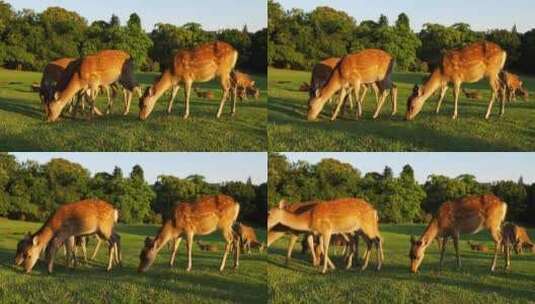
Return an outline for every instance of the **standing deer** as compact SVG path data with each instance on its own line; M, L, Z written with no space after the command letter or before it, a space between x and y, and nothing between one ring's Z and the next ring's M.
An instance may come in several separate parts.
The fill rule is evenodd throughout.
M516 101L517 92L523 96L524 101L528 101L528 91L523 88L523 83L520 79L518 75L508 72L504 70L500 73L500 77L502 85L502 93L506 99L510 102L512 101Z
M234 238L232 227L237 218L240 208L239 204L230 197L225 195L204 196L193 203L179 203L173 210L172 217L164 222L158 233L154 239L147 237L145 240L145 245L140 254L140 263L138 268L138 272L144 272L148 270L154 261L161 248L169 241L173 239L179 238L185 235L188 254L188 262L187 271L190 271L192 266L192 248L194 235L207 235L212 233L217 230L221 230L223 236L226 242L224 254L220 266L219 270L223 272L228 253L231 251L231 246L237 246L233 239ZM237 249L234 256L235 268L239 265L239 249Z
M70 65L65 76L59 84L55 93L54 100L48 104L48 121L52 122L57 120L62 110L65 106L75 95L79 91L85 92L93 108L100 86L108 86L117 81L130 92L136 91L139 86L134 76L134 65L133 60L129 54L123 51L115 50L104 50L75 61ZM128 113L132 95L131 93L125 105L125 114ZM108 94L108 104L112 103Z
M150 87L146 90L139 103L140 107L139 118L143 121L149 116L153 109L156 102L162 94L170 88L173 88L168 107L168 113L171 113L173 101L179 89L179 84L183 83L185 88L185 109L184 118L189 118L189 102L192 84L196 82L207 82L218 76L223 94L216 117L220 118L226 99L228 98L231 88L231 72L234 68L238 57L238 53L230 44L223 42L217 41L215 42L203 44L193 49L180 51L175 55L172 67L164 71L157 81ZM234 91L232 105L231 114L235 114L235 93Z
M32 235L26 237L18 243L15 261L16 265L22 265L27 273L31 272L38 259L40 253L46 248L46 258L48 266L48 272L52 273L56 250L67 241L74 241L74 237L95 234L109 242L109 256L107 270L111 270L113 261L113 248L111 240L114 226L118 219L119 214L118 210L108 203L104 201L96 199L88 199L75 203L63 205L57 209L55 213L49 218L39 231Z
M469 196L453 201L444 202L423 233L417 241L412 235L410 240L411 246L409 254L410 260L410 271L416 273L424 258L425 251L436 237L442 237L442 241L440 261L440 267L442 267L446 244L449 237L453 238L457 261L457 266L460 267L461 263L459 253L459 240L460 234L474 234L483 229L489 230L495 245L495 252L491 267L491 271L495 270L496 262L500 245L502 241L501 226L505 218L507 209L507 204L494 195L482 195L478 196Z
M251 254L251 247L255 247L255 246L259 248L259 252L263 250L263 244L259 241L258 240L255 231L252 227L245 225L241 223L238 223L237 228L238 229L236 229L242 244L242 248L241 249L245 252L246 250L249 255Z
M420 112L425 102L437 89L441 88L439 99L436 110L437 115L438 114L447 89L448 83L453 83L454 105L454 110L452 118L456 119L458 115L458 100L462 83L473 83L478 81L485 77L488 78L492 91L491 96L485 117L487 120L490 116L493 104L500 91L500 84L499 73L503 69L507 56L505 51L500 48L497 44L485 41L471 44L461 49L451 50L444 55L440 64L432 73L422 87L415 85L413 92L408 99L407 105L406 120L412 120ZM501 110L500 115L504 114L504 101L501 97Z
M378 86L379 92L379 98L373 118L377 118L387 96L389 91L392 90L392 101L393 105L392 114L396 113L396 91L393 87L392 78L391 80L395 60L391 55L384 51L377 49L367 49L356 53L344 56L336 66L332 72L326 84L321 88L318 96L314 96L309 99L307 118L309 120L315 120L323 108L326 103L337 91L341 90L338 104L330 120L335 120L342 106L348 92L353 91L357 101L357 119L362 113L362 105L358 99L361 85L374 83Z
M297 214L285 210L283 203L277 208L273 208L269 211L268 220L268 229L280 223L281 224L295 230L308 231L320 235L320 245L323 250L324 259L322 273L326 273L328 267L335 268L329 258L329 247L332 234L345 233L358 233L365 238L368 248L364 257L363 270L367 268L369 258L371 251L372 244L376 245L377 253L377 270L380 270L383 261L382 242L378 227L378 218L377 211L369 204L362 199L354 198L345 198L331 201L319 202L315 204L308 211ZM314 248L313 244L310 248Z

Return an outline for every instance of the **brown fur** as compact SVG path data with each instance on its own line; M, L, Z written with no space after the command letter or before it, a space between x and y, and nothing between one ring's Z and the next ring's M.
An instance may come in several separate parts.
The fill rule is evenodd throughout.
M210 100L214 99L214 94L213 92L208 90L206 91L200 91L196 88L195 87L195 92L198 98L202 98Z
M528 250L535 253L535 244L532 242L526 229L520 226L510 223L506 223L503 227L503 234L504 242L511 246L510 249L514 249L516 254L522 254L524 248L530 249Z
M506 52L500 48L497 44L490 42L484 41L471 44L461 49L452 50L446 53L443 57L440 65L432 73L422 87L414 86L413 93L408 99L407 106L406 119L411 120L420 112L425 102L436 90L440 88L440 95L436 110L437 115L438 114L447 89L448 83L453 83L454 89L454 110L452 118L456 120L458 113L457 107L460 90L463 83L473 83L478 81L485 77L489 78L489 83L492 89L492 93L485 116L485 120L489 118L495 98L499 95L500 87L499 73L503 68L506 58ZM504 104L502 98L501 116L504 112Z
M248 254L251 254L251 248L254 247L258 247L260 252L261 251L263 250L263 246L261 242L259 241L258 240L255 231L252 227L239 223L238 225L237 232L239 236L242 243L242 249L245 253L246 250Z
M373 118L377 118L385 100L390 90L393 89L391 76L395 60L391 55L384 51L377 49L368 49L352 54L343 57L333 70L326 84L320 90L318 96L311 96L308 103L308 107L307 120L315 120L320 113L326 103L337 91L341 90L338 104L330 120L335 120L340 110L343 106L347 91L345 90L350 89L349 94L354 93L357 100L358 109L356 114L358 119L362 113L362 105L359 96L361 85L375 83L378 87L380 92L379 100ZM396 101L397 91L393 91L392 95L393 109L393 115L396 111Z
M242 100L248 100L248 95L253 95L257 100L259 96L259 92L255 85L255 81L251 79L250 75L236 70L231 73L231 79L232 85L238 97Z
M467 98L471 99L480 100L482 99L482 93L477 90L469 91L463 88L462 90L466 97Z
M506 99L510 102L512 101L516 101L516 97L517 93L523 96L524 101L528 101L528 97L529 95L527 90L523 88L523 83L520 79L518 75L506 71L502 71L500 75L502 86L502 93Z
M170 88L173 88L168 107L168 113L171 113L173 101L178 91L178 84L184 84L185 90L185 109L184 118L189 118L189 101L192 84L198 82L206 82L211 80L216 77L219 77L223 94L216 117L219 118L221 114L226 100L231 90L231 83L230 74L236 63L238 56L238 52L229 44L225 42L218 41L210 43L206 43L190 50L183 50L178 52L174 57L172 68L165 70L157 81L148 89L140 100L140 107L139 118L144 121L150 114L156 102L162 94ZM231 114L235 114L235 93L232 104Z
M109 241L112 237L114 226L118 219L118 211L108 203L104 201L96 199L88 199L75 203L62 205L56 211L41 228L38 232L26 238L19 242L17 250L16 261L17 265L24 264L25 271L30 273L41 251L47 248L48 273L52 273L55 254L56 250L66 242L71 237L97 234L102 238ZM110 270L112 266L112 249L110 248L109 260L107 269Z
M217 230L221 230L226 243L225 248L225 252L220 267L221 272L224 268L227 256L233 245L233 233L232 226L237 219L240 207L231 197L224 195L213 195L211 196L205 196L192 203L179 203L173 210L171 218L165 221L157 235L154 239L147 237L145 241L145 245L140 254L140 263L138 269L139 272L145 272L151 266L155 259L158 252L167 242L178 238L178 242L172 255L170 264L174 265L174 257L179 243L182 236L186 236L186 245L188 253L188 264L187 271L190 271L192 266L192 248L194 235L207 235L212 233ZM235 267L238 267L239 249L235 256Z
M460 260L458 243L460 234L479 232L480 228L489 230L496 247L494 258L492 263L491 270L494 271L498 252L498 247L502 239L501 230L501 226L505 218L507 208L507 204L494 195L481 195L479 196L469 196L453 201L444 202L423 233L417 241L411 235L411 248L409 253L410 259L410 272L417 272L420 265L423 260L426 249L436 237L441 237L443 242L441 249L440 267L443 259L447 241L449 237L453 238L456 254L458 267L460 267Z
M372 206L362 199L352 198L345 198L331 201L319 202L313 205L310 210L299 214L289 212L283 208L283 204L277 208L272 208L268 216L268 229L280 223L294 230L307 231L321 235L320 241L325 255L322 273L326 272L328 267L334 267L330 261L328 255L331 235L338 233L350 233L359 232L366 240L368 248L364 258L364 264L361 269L366 269L371 250L372 244L375 244L378 252L377 257L377 269L381 268L383 258L382 249L382 239L379 233L377 212Z

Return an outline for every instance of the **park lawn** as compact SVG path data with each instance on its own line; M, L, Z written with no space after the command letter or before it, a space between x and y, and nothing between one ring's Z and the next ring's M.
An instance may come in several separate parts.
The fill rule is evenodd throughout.
M265 75L252 75L261 91L260 101L237 102L237 112L234 118L230 116L230 101L226 103L224 112L220 120L215 119L221 93L217 81L195 85L202 90L211 89L215 94L215 100L200 99L193 93L190 103L190 118L186 120L182 119L184 99L183 89L176 97L172 115L166 115L168 94L161 97L147 121L142 122L138 120L139 107L137 98L133 98L129 115L123 116L122 93L116 98L111 115L96 118L90 122L87 117L74 119L67 117L56 123L47 123L43 121L44 113L37 93L31 91L31 83L40 81L41 73L24 72L0 69L0 151L265 151L267 147L266 134L267 112L266 106L267 90ZM137 73L137 79L146 87L151 84L157 73ZM106 109L105 97L102 93L97 102L98 107L102 110Z
M193 254L193 268L191 272L185 272L187 260L185 254L185 245L181 244L175 267L171 269L167 264L170 254L166 247L162 249L155 262L148 272L139 275L136 270L139 260L139 255L144 239L147 235L155 235L158 229L157 225L118 225L118 231L121 236L123 252L123 268L113 268L109 273L105 271L106 247L102 247L97 257L97 261L82 265L73 270L65 268L62 253L58 254L53 275L46 274L45 262L39 262L31 274L23 274L21 268L12 266L17 243L23 236L26 231L36 231L42 224L7 220L0 217L0 302L5 303L267 303L266 270L266 253L260 254L255 250L252 255L241 254L239 270L233 271L233 258L227 259L227 267L221 274L218 270L224 244L221 237L216 233L209 236L200 237L201 241L218 244L219 252L200 252L195 244ZM92 239L87 251L91 252L95 243ZM261 238L265 240L265 231L258 231Z
M343 270L341 257L334 257L333 261L339 268L324 275L311 265L309 255L304 256L300 254L301 247L297 245L294 251L294 259L286 267L285 256L287 242L283 240L278 241L270 249L268 260L268 274L269 296L273 299L272 303L456 303L531 303L535 298L533 283L535 279L535 254L528 253L521 256L512 255L512 271L507 273L503 269L504 265L503 256L499 256L497 272L492 274L489 270L493 254L471 251L467 243L468 239L488 245L493 250L494 246L488 233L484 232L475 235L461 236L460 251L462 267L459 271L456 267L455 256L451 239L448 245L443 270L439 272L439 254L436 244L432 244L428 249L419 273L415 274L409 273L409 260L408 255L410 234L419 235L424 229L425 225L397 225L385 224L380 227L384 241L385 264L380 272L375 271L375 251L373 251L368 269L362 273L355 265L352 270ZM535 236L535 230L530 230L531 237ZM360 251L362 255L363 247L361 241Z
M310 72L286 70L270 68L268 72L269 102L268 144L270 151L535 151L535 103L532 97L530 102L519 101L506 104L505 117L498 118L500 103L495 102L491 118L487 121L483 118L487 108L490 91L488 83L483 82L462 86L471 89L479 89L483 94L483 101L467 100L463 95L459 102L459 116L457 120L452 120L453 106L451 88L447 94L439 115L434 114L437 97L432 97L427 101L419 115L411 123L404 120L407 99L414 85L422 82L423 73L394 73L394 80L398 87L398 114L390 118L391 108L390 98L385 104L379 118L375 122L371 117L375 108L375 98L369 92L364 107L363 118L357 121L354 117L354 112L348 113L333 122L329 121L331 110L330 106L325 107L317 122L307 122L305 116L307 108L308 92L299 92L299 86L304 82L310 82ZM521 77L529 91L535 91L535 78Z

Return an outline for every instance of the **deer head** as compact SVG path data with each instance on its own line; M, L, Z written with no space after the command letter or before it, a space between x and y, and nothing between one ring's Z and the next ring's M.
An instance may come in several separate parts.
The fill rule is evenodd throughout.
M146 89L139 102L139 109L140 107L139 118L141 120L145 120L149 116L152 111L157 100L157 98L155 94L154 86L151 86Z
M17 246L17 250L15 258L15 265L22 265L26 273L30 273L37 261L39 257L42 247L39 243L39 240L37 236L32 236L29 232L22 240L18 242Z
M406 120L411 120L420 112L425 101L423 97L423 89L417 85L415 85L412 90L412 94L408 97L407 104Z
M423 260L425 252L425 247L426 249L427 245L424 240L415 240L414 236L411 236L410 242L411 244L409 255L410 261L410 270L412 273L416 273Z
M156 257L157 252L156 243L152 238L148 237L146 237L144 244L144 246L140 254L140 263L138 267L138 272L144 272L148 270L154 261Z
M281 222L282 218L284 217L284 213L287 212L283 209L286 205L286 201L285 200L281 200L278 207L271 208L268 212L268 230L275 226L276 225Z
M315 96L309 99L308 106L307 116L307 120L311 121L316 120L321 111L323 107L323 106L320 94L318 93L316 97L316 93L314 93Z

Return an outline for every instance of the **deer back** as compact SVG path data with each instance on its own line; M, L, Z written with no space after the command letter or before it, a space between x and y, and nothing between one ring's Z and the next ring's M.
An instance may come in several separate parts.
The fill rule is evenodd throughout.
M390 54L382 50L376 49L368 49L343 57L337 67L342 78L345 81L350 83L358 79L362 83L369 83L381 81L389 76L393 70L394 60Z
M506 55L505 51L495 43L483 41L471 44L463 48L449 51L443 56L441 68L443 75L452 80L456 79L467 82L475 82L487 75L496 75L502 70L505 63Z

